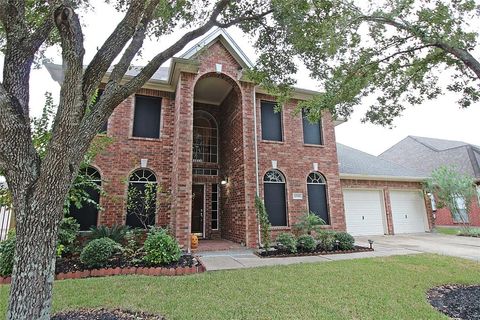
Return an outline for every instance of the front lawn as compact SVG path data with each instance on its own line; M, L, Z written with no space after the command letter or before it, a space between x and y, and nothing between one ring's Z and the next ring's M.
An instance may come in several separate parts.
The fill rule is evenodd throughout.
M435 229L438 233L448 235L458 235L464 232L466 232L460 227L436 227ZM480 234L480 228L472 227L471 227L468 232L470 236L479 236Z
M162 314L169 319L391 319L448 319L430 307L426 299L426 290L434 286L449 283L475 284L480 282L480 265L476 262L427 254L421 255L404 256L270 267L232 271L210 272L189 276L171 277L122 276L59 281L55 282L54 301L55 310L89 307L127 308ZM8 286L0 286L0 313L4 315L7 303Z

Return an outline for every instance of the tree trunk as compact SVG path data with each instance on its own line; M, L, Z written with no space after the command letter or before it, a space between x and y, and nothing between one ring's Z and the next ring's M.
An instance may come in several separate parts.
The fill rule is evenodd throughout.
M16 226L16 241L15 264L12 276L9 305L7 316L8 320L49 320L52 301L52 289L55 273L56 246L59 223L63 215L62 209L64 198L58 195L65 194L65 188L59 188L52 185L41 187L42 191L49 191L37 193L33 190L26 190L23 204L15 203L17 221Z

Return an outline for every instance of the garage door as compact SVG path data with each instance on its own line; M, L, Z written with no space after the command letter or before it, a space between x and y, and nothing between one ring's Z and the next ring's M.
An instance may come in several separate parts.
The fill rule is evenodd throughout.
M367 190L357 190L347 189L343 191L346 223L347 231L353 235L382 235L385 233L384 222L384 214L383 197L381 191Z
M394 231L395 234L404 233L408 233L425 232L425 224L426 212L424 199L422 193L419 191L390 191L390 196L392 212Z

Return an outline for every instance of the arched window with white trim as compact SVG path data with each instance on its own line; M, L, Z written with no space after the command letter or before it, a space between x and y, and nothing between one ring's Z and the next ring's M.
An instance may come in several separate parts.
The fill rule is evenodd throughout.
M319 217L324 220L326 224L330 224L329 218L328 207L328 202L326 186L326 180L322 174L318 172L313 172L308 175L307 180L308 202L308 208L310 212L312 212Z
M155 224L155 218L157 206L157 179L154 173L147 169L138 169L131 174L129 180L127 199L127 210L126 225L135 228L146 228Z
M272 226L288 226L286 200L286 187L285 178L283 174L278 170L270 170L265 174L263 182L264 182L264 200L267 213L269 217L269 220Z
M193 162L203 162L218 163L218 130L216 122L212 115L207 112L199 110L194 112L193 127Z
M69 209L69 215L77 220L80 226L80 231L87 231L92 227L97 226L100 196L101 180L100 172L94 167L89 166L81 169L78 177L81 190L89 198L89 202L84 201L80 207L72 203Z

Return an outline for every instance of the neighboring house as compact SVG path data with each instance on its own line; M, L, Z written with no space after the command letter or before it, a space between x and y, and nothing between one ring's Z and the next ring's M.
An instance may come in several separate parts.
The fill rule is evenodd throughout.
M104 210L99 212L90 207L74 212L85 230L94 225L126 224L135 227L142 225L126 204L127 188L143 191L148 183L157 186L159 202L149 217L148 224L169 226L182 246L189 249L191 232L207 239L227 239L253 247L258 245L258 229L254 200L257 193L264 199L274 235L290 229L308 209L326 221L326 228L351 231L348 225L349 218L363 220L362 229L351 229L356 234L382 234L395 232L395 221L386 216L385 221L392 225L380 230L360 212L348 212L346 225L342 187L360 189L373 187L382 190L372 211L386 203L389 208L388 187L413 190L420 198L418 178L388 182L389 176L378 180L366 174L348 176L344 181L339 171L334 128L341 122L334 120L326 111L318 123L313 124L294 113L299 100L310 99L316 92L295 88L292 100L279 112L275 112L275 98L245 79L242 71L253 65L224 29L216 29L181 56L172 60L170 68L160 68L143 88L120 104L111 116L105 129L114 142L97 157L88 175L101 184L108 195L99 197ZM48 64L47 68L54 79L62 83L62 66ZM429 230L428 224L421 223L420 227L403 229L399 227L400 232ZM420 207L419 212L426 219L424 202L414 201ZM133 67L125 77L130 78L139 71ZM407 218L409 225L418 223ZM402 194L398 197L409 197L410 193ZM351 208L350 200L345 204Z
M460 172L472 176L475 180L477 184L477 195L480 189L480 168L479 164L480 158L480 147L463 142L412 136L408 136L381 154L379 157L413 169L420 172L426 176L430 176L433 171L441 166L451 166ZM469 217L467 217L465 205L463 200L458 198L458 202L460 210L452 215L448 209L444 208L436 210L436 216L435 223L438 225L454 225L462 222L462 217L467 220L471 225L480 226L480 214L479 199L478 196L472 201L472 206Z

